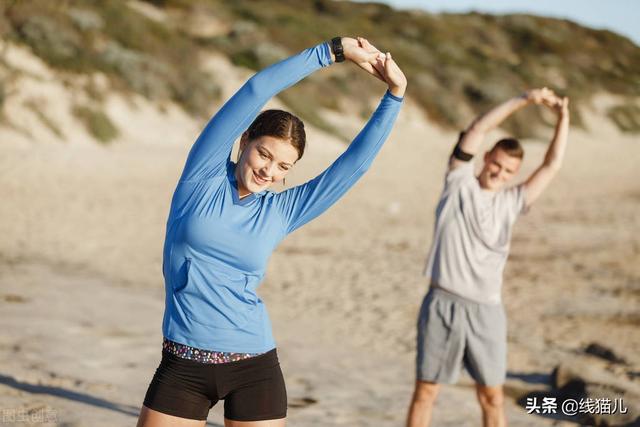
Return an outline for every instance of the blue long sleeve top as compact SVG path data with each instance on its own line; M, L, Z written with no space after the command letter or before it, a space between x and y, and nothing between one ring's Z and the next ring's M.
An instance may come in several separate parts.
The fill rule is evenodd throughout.
M202 349L227 352L260 353L276 348L266 307L255 292L263 278L270 255L285 236L322 213L338 200L366 171L386 139L399 112L402 100L387 92L365 126L343 154L318 176L306 183L279 193L264 191L239 198L234 172L236 164L229 160L233 143L249 126L267 101L272 97L316 70L331 64L330 48L324 43L275 64L255 74L226 103L209 122L192 147L171 202L163 254L163 271L166 295L162 334L168 339Z

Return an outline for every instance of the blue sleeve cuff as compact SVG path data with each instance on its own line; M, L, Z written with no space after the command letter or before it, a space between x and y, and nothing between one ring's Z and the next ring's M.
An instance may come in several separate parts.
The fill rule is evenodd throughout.
M405 97L398 97L394 95L388 90L387 90L385 94L385 96L390 98L398 102L402 102L404 98Z
M332 64L333 64L333 62L331 58L331 52L329 44L329 42L324 42L317 47L320 47L321 51L322 59L321 57L322 66L328 66Z

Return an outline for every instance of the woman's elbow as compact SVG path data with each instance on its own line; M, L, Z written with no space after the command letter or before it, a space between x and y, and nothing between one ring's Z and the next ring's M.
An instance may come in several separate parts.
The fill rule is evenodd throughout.
M264 78L258 73L248 79L244 86L244 90L245 90L253 97L259 97L263 96L264 92L265 92L266 82L264 82Z

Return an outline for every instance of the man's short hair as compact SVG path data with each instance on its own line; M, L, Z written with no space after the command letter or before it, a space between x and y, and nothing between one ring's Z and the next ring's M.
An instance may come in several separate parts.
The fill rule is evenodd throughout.
M503 138L496 142L490 152L494 153L493 152L498 149L503 150L507 155L521 159L524 157L524 150L521 144L517 139L513 138Z

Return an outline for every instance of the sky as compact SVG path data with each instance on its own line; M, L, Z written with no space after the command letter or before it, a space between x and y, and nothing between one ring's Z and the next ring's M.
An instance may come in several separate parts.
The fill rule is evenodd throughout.
M483 0L373 0L389 4L397 8L423 9L433 13L442 12L463 13L473 11L497 14L518 13L525 13L569 19L583 25L600 29L608 29L623 35L633 40L635 44L640 46L640 0Z

